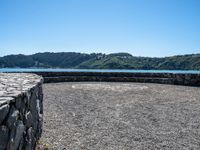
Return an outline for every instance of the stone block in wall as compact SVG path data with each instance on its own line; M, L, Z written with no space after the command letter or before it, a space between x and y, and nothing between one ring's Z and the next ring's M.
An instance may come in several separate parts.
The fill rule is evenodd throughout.
M9 111L9 107L11 107L7 104L6 104L2 106L0 106L0 123L1 125L7 115Z
M1 127L0 125L0 150L3 150L7 148L7 145L9 137L9 130L6 126L2 125Z

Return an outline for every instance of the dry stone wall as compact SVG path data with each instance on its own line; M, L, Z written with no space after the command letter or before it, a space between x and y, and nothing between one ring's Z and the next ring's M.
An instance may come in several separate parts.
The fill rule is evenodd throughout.
M69 82L92 81L96 81L115 82L135 82L152 83L171 84L181 85L194 86L200 86L200 74L190 74L170 73L136 73L116 72L35 72L39 75L43 76L44 78L44 82L48 83L59 82Z
M43 108L43 97L42 86L43 80L40 76L32 74L24 73L0 73L0 150L33 150L36 144L36 142L40 137L42 132Z

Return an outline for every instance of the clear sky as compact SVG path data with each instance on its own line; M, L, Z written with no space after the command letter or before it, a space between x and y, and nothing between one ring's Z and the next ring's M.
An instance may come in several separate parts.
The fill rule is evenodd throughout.
M200 0L0 0L0 56L11 54L29 54L48 51L53 52L71 52L71 51L87 53L98 52L108 53L123 52L128 52L136 56L168 56L181 54L200 53Z

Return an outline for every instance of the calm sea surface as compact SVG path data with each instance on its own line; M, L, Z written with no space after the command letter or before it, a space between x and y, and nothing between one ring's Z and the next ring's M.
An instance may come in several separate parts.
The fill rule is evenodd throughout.
M142 72L140 73L185 73L200 74L200 69L199 71L195 70L137 70L131 69L127 70L121 69L37 69L33 68L35 69L29 68L30 69L24 68L0 68L0 72L125 72L130 73L134 72L138 73Z

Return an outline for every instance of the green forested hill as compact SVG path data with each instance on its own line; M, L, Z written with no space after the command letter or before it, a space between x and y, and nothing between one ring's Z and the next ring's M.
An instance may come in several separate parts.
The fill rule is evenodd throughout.
M159 58L143 57L135 57L130 54L126 53L122 53L108 54L108 55L100 53L85 54L72 52L52 53L47 52L45 53L38 53L31 55L11 55L0 57L0 68L9 67L15 67L28 68L32 67L55 68L65 68L98 69L157 69L188 70L200 70L200 54L183 55L168 57Z

